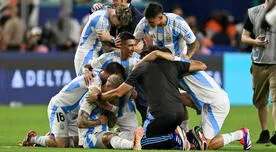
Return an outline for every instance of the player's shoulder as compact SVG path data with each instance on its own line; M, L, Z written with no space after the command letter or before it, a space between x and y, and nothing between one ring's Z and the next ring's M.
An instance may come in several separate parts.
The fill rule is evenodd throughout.
M105 57L120 57L120 51L118 50L114 50L116 51L106 52L108 53L104 53L100 56Z
M259 5L252 7L248 9L248 12L252 12L257 13L263 9L265 9L264 4L260 4L262 5Z
M135 59L139 59L140 61L141 55L135 52L133 52L132 57L133 58Z

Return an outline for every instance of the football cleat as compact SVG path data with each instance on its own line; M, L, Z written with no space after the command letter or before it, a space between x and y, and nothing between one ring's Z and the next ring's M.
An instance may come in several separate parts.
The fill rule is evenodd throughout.
M204 137L202 128L198 126L195 126L195 127L188 132L187 131L187 136L188 140L191 144L191 149L202 150L206 150L207 148L207 143L205 137Z
M22 145L23 146L29 146L34 147L37 145L33 143L31 143L31 138L35 137L36 135L37 137L37 133L34 131L29 131L26 138L23 140Z
M142 148L141 144L141 140L144 134L144 131L142 127L138 127L137 129L136 127L134 139L133 143L134 141L133 150L141 150Z
M240 129L243 133L243 138L240 139L240 142L243 146L244 150L250 150L252 146L252 143L250 137L249 129L247 128L242 128Z
M175 143L175 147L178 149L183 150L190 150L190 144L188 140L187 139L186 135L181 128L182 127L177 126L173 135L174 135L174 139L173 137Z

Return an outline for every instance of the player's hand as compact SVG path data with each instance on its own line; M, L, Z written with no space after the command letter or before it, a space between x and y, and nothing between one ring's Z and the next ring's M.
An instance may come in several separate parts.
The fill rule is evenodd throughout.
M117 48L121 48L121 40L119 36L117 36L115 40L115 45Z
M87 102L91 103L96 101L97 97L97 94L93 93L89 93L86 97Z
M93 11L96 11L104 7L104 4L99 3L95 3L92 7Z
M130 98L132 99L136 99L138 94L136 90L134 88L133 90Z
M101 116L98 118L101 122L101 124L107 124L108 120L107 116L103 115L99 115Z
M153 40L151 36L150 35L146 35L144 38L144 40L147 46L152 46L153 44Z
M144 44L142 40L141 40L136 44L135 48L134 48L136 53L140 54L143 50L142 51Z
M255 45L260 46L265 46L267 43L267 41L266 41L264 36L261 35L259 36L255 39Z
M97 36L100 40L100 41L104 42L108 42L112 41L112 37L108 31L106 30L100 30L98 31L97 32Z
M95 76L93 72L88 70L85 70L83 74L84 80L85 80L85 84L88 86L92 85L93 81L93 77Z

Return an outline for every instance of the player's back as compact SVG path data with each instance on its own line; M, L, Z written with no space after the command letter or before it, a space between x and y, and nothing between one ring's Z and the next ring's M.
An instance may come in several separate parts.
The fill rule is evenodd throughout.
M82 98L84 95L88 90L84 80L83 76L79 76L75 78L74 78L70 83L63 87L61 91L51 99L51 103L61 107L66 113L67 110L67 112L71 111L75 109L79 106L79 103ZM99 77L99 71L97 70L93 70L93 73L97 76L93 77L93 83L97 83L99 85L100 82L101 84L101 81Z
M108 30L109 32L110 26L108 14L108 9L106 8L102 9L101 9L93 13L89 16L89 19L84 28L81 35L80 41L78 47L78 51L79 49L83 49L87 50L87 52L94 49L99 50L100 50L102 45L100 41L97 37L96 35L97 31L102 30Z
M180 80L180 84L183 89L187 91L187 93L191 95L193 99L193 100L197 100L194 102L197 102L201 104L207 103L208 104L214 104L221 101L217 99L222 99L221 102L223 102L223 99L228 98L228 96L226 92L215 82L215 80L204 71L197 71L199 72L194 72L190 73L190 75L185 76L181 79Z
M91 62L91 66L94 68L100 69L104 69L107 64L112 62L116 62L122 65L125 69L126 75L128 75L131 70L132 72L133 67L140 61L140 55L135 52L133 52L132 56L126 60L121 60L121 55L120 51L112 51L114 52L110 52L102 54L99 58L96 59Z
M178 90L179 83L178 79L179 73L174 63L169 61L157 59L157 60L142 65L143 72L141 76L138 81L141 81L142 85L143 88L147 97L147 101L149 106L149 110L150 112L161 111L166 112L170 112L175 111L173 112L181 111L183 110L181 100L181 96L179 91Z

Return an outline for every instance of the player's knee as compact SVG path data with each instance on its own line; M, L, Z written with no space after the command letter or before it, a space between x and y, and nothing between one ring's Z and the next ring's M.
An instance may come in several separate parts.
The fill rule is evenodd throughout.
M106 147L111 149L112 147L110 141L111 143L111 138L115 136L119 136L115 133L108 132L104 133L104 134L102 138L102 141L103 143Z

